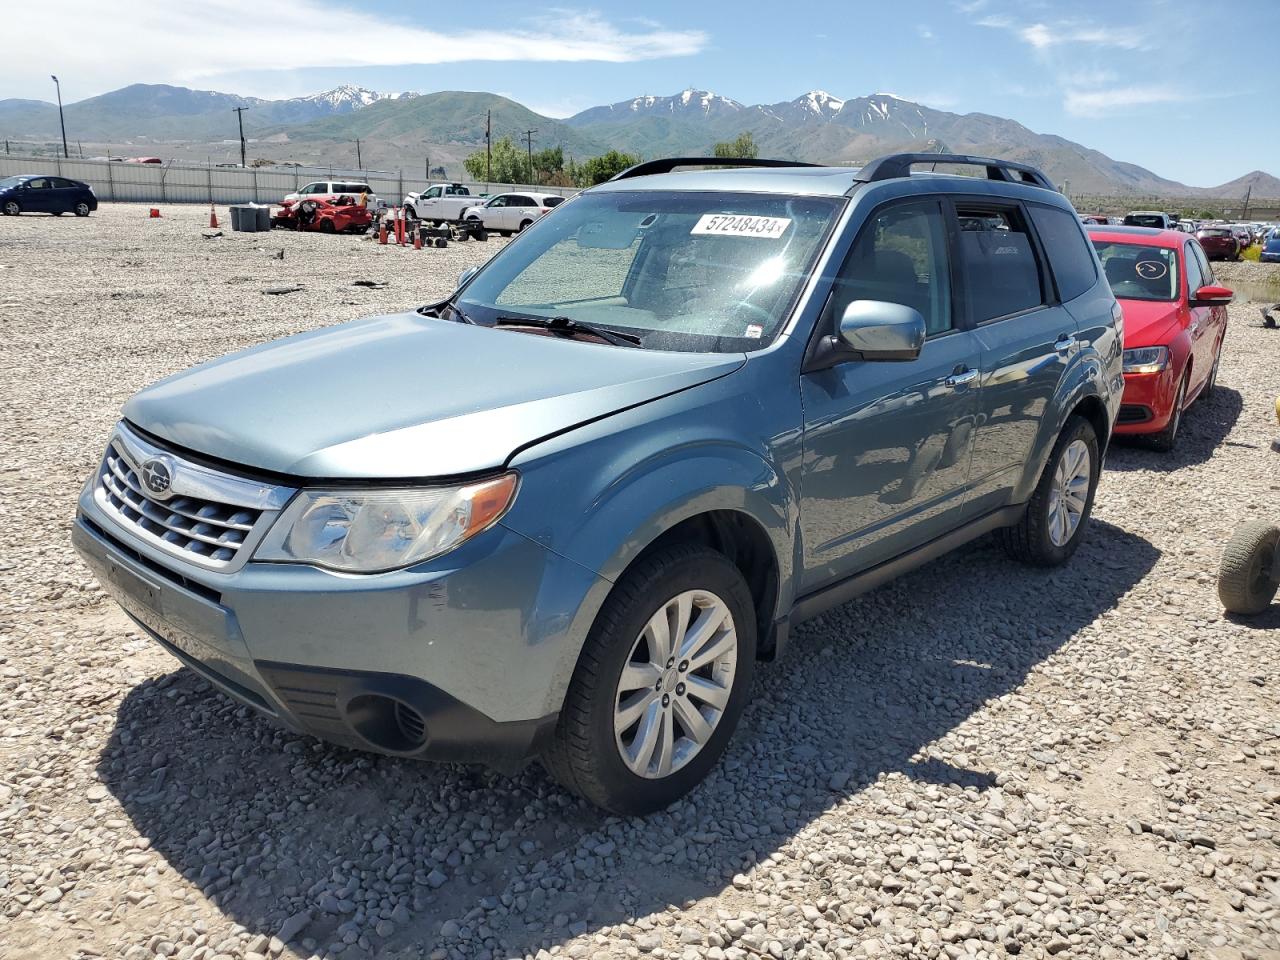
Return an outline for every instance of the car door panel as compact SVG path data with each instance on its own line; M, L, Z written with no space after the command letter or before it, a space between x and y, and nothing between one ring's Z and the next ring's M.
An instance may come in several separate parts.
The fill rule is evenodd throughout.
M948 380L975 362L979 349L971 332L958 331L926 342L918 359L907 363L848 363L801 378L805 419L802 530L805 552L801 590L808 591L889 559L946 532L959 522L969 473L977 393L968 385L951 386Z
M48 186L49 182L47 178L40 178L29 181L21 192L19 202L24 212L50 212L50 197L53 191Z
M1058 305L984 324L975 331L982 350L977 427L973 450L972 489L967 513L976 516L1015 502L1041 432L1042 422L1065 377L1069 360L1077 351L1078 324L1069 311Z
M1018 501L1024 493L1028 466L1042 438L1044 418L1060 391L1070 360L1078 351L1078 324L1071 312L1056 301L1053 284L1026 207L1017 203L956 202L959 255L968 315L981 349L977 416L967 516L979 516Z
M957 524L967 489L977 397L968 379L978 366L980 349L972 333L956 326L951 293L951 272L946 220L941 203L913 199L888 203L868 216L836 277L819 328L833 331L847 306L855 300L884 301L912 306L925 318L927 338L917 359L905 362L853 361L803 374L804 452L801 470L802 592L813 590L905 552L944 533Z

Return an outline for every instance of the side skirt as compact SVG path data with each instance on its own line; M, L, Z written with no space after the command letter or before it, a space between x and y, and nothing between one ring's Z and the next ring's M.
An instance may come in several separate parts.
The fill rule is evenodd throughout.
M919 566L927 563L997 528L1009 526L1018 523L1027 506L1023 503L1000 508L906 553L800 597L794 603L788 620L791 625L799 624L876 588Z

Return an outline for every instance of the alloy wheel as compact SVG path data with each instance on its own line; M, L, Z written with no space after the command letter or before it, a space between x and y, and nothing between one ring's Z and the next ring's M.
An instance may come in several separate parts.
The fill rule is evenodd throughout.
M737 658L738 637L731 609L720 597L704 589L682 592L659 607L637 637L621 673L615 694L614 721L615 740L622 759L632 773L648 779L664 778L685 765L705 747L724 714L732 691Z
M1069 542L1078 528L1084 515L1091 478L1091 457L1088 445L1078 438L1067 446L1058 461L1050 494L1048 531L1049 537L1054 546L1061 547Z

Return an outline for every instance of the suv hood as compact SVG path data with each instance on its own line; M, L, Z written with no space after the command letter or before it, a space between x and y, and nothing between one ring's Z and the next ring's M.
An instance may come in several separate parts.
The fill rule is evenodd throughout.
M702 354L647 351L469 325L406 313L374 317L273 342L192 368L144 389L125 403L124 419L151 434L186 449L235 464L303 478L352 479L428 478L459 475L501 467L517 450L550 435L730 373L746 362L744 354Z

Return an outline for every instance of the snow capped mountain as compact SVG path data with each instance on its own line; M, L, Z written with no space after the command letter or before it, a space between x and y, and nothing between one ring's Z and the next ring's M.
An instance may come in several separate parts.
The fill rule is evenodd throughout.
M303 97L292 98L292 102L314 105L328 112L338 113L349 112L383 100L393 100L416 96L414 92L382 93L351 84L344 84L330 90Z
M812 90L791 102L795 106L820 118L827 119L840 112L846 101L821 90Z
M572 124L589 123L613 123L626 122L645 117L663 117L681 119L689 119L698 117L715 118L737 113L745 109L741 103L709 91L689 88L671 96L644 95L609 105L592 108L571 118L568 122Z

